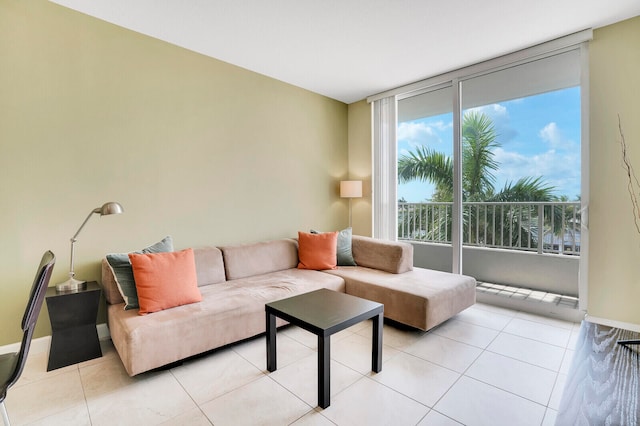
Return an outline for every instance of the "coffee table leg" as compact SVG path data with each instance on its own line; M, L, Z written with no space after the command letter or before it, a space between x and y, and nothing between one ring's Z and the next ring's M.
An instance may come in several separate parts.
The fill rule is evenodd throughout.
M324 409L330 405L330 336L322 337L324 336L318 336L318 406Z
M382 358L383 318L383 314L380 314L373 318L372 353L372 371L377 373L381 371L382 365Z
M266 315L266 334L267 356L267 370L271 372L275 371L277 369L276 346L276 316L267 312Z

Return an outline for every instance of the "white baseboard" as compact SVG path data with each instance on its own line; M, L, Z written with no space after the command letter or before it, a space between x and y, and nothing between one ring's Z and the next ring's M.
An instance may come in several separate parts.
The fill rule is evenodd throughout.
M106 323L100 323L102 324L97 324L97 331L99 340L105 340L110 339L110 332Z
M585 317L585 320L590 322L612 327L631 331L636 332L640 332L640 324L636 324L623 322L602 318L592 316L587 314Z
M49 335L38 338L32 339L29 352L33 354L47 352L49 351L51 336ZM110 338L109 330L106 323L97 324L97 331L99 340L106 340ZM8 345L0 346L0 354L12 353L20 351L20 342L9 344Z
M29 351L29 353L35 354L36 353L48 352L50 346L51 336L49 335L38 338L32 339ZM19 352L21 343L19 342L1 346L0 347L0 354Z

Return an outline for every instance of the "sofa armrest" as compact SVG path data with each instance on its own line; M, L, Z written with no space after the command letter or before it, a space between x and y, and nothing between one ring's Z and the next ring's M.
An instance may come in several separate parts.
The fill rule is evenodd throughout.
M396 274L398 274L413 270L413 245L406 243L381 240L362 236L354 235L352 238L352 250L355 262L360 266L372 268Z

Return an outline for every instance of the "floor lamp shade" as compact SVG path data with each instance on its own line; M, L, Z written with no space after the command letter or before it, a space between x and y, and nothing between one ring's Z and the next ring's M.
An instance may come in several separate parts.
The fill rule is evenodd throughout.
M349 198L349 227L353 226L352 225L352 209L351 202L352 198L358 198L362 197L362 181L356 180L350 180L346 181L340 181L340 198Z
M56 285L56 291L76 291L86 287L86 283L87 282L75 279L74 264L75 243L77 242L77 238L80 233L93 214L100 214L100 216L123 213L124 211L121 205L116 202L108 202L99 207L93 209L86 218L80 227L70 240L71 244L69 280Z
M343 198L358 198L362 197L362 181L352 180L348 181L340 181L340 196Z

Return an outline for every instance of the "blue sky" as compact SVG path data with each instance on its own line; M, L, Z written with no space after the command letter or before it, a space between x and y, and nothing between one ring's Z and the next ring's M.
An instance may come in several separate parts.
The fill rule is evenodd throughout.
M523 177L542 177L545 182L555 188L554 194L558 196L565 195L574 201L580 193L580 88L576 87L489 105L473 109L485 113L493 120L500 145L495 151L495 159L501 166L494 174L496 178L495 187L497 192L503 188L506 182L514 182ZM452 113L407 122L399 123L397 132L398 144L398 157L412 150L419 145L425 145L451 156L452 150ZM398 198L403 198L409 202L420 202L431 198L433 185L421 181L398 185Z

